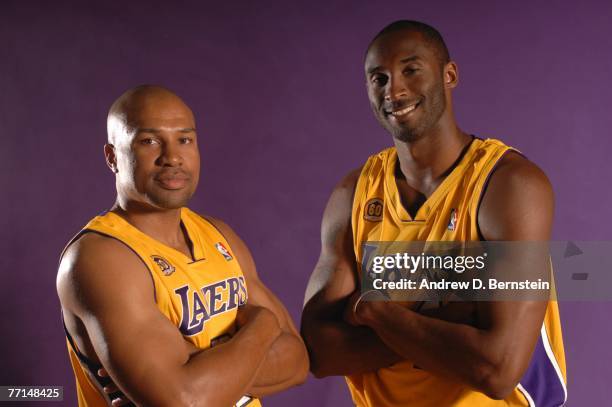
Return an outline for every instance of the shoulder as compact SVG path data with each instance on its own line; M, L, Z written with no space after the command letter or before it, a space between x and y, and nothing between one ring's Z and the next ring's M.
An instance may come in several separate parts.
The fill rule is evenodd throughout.
M258 278L254 261L250 251L246 244L234 230L234 229L221 219L206 215L201 215L204 219L216 228L226 241L236 257L242 271L248 281Z
M358 181L363 170L364 166L354 169L344 176L336 186L335 189L353 195Z
M491 182L506 183L512 185L516 184L526 186L530 185L539 186L550 187L550 182L544 171L531 161L516 151L510 150L501 158L491 177Z
M230 227L227 223L220 219L209 215L200 214L201 218L206 222L213 226L230 244L230 245L238 239L240 239L239 237L232 227Z
M323 232L329 227L350 222L353 201L357 186L363 167L351 171L342 178L335 186L330 196L323 215Z
M485 238L495 240L500 237L498 232L517 225L523 225L529 222L533 225L537 225L549 231L552 221L552 216L554 208L554 196L552 186L546 174L535 164L516 152L510 151L503 156L492 173L483 194L478 213L478 223ZM525 238L537 238L542 237L533 235Z
M56 284L59 296L63 306L70 308L111 290L119 292L129 287L136 288L143 285L152 289L152 281L141 271L147 268L135 252L119 240L93 232L88 232L76 239L64 252L59 265Z

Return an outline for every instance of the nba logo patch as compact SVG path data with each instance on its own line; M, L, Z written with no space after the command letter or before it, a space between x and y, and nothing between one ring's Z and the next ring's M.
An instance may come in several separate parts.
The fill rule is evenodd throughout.
M159 266L162 272L165 276L169 276L170 275L175 271L175 267L173 266L166 260L162 257L157 255L152 255L151 257L154 262Z
M450 216L449 225L448 223L447 229L451 231L454 231L456 227L457 218L457 214L455 209L451 209Z
M233 258L229 251L221 242L216 242L215 245L216 249L221 253L226 260L227 261L231 261Z

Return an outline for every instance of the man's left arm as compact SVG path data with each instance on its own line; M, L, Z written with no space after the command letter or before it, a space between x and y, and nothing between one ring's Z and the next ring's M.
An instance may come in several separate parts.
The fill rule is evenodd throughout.
M495 301L476 303L477 317L476 326L448 322L424 316L392 302L364 302L359 305L355 317L358 322L371 327L389 348L423 369L458 380L492 398L503 399L514 389L527 367L539 335L546 309L547 301ZM547 177L537 166L515 153L508 153L502 159L491 177L478 211L478 222L483 238L489 241L548 241L550 237L554 207L553 191ZM505 259L518 267L529 262L527 258Z
M306 380L309 368L308 361L308 355L304 343L297 330L287 310L274 294L265 286L258 276L254 262L250 252L246 245L229 226L217 219L207 218L223 234L233 251L245 277L248 290L248 303L267 308L275 314L278 319L282 333L272 345L263 363L259 369L254 383L249 394L257 397L261 397L281 391L289 387L301 384Z

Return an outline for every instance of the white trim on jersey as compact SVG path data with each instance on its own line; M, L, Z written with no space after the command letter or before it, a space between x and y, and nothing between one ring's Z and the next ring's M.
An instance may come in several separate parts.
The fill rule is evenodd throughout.
M519 383L518 383L517 387L518 389L523 395L526 399L529 407L536 407L535 403L532 398L531 396L523 386Z
M556 372L562 386L564 393L564 398L563 405L567 402L567 390L565 382L559 366L551 347L547 333L543 323L541 330L542 341L547 355Z
M235 407L240 407L245 406L250 403L253 399L252 397L248 396L243 396L235 405Z

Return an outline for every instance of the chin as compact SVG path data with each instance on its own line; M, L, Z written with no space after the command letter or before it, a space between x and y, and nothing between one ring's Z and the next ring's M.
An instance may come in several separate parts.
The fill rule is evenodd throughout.
M424 135L422 132L416 131L413 129L394 129L391 133L394 139L403 142L414 142L424 137Z
M151 202L157 207L164 210L179 209L187 205L191 197L191 195L186 196L161 196L151 197Z

